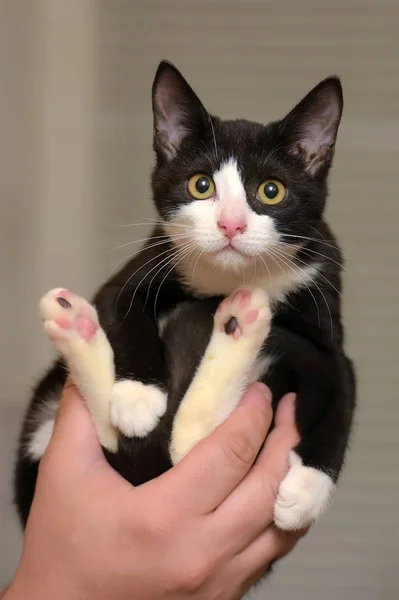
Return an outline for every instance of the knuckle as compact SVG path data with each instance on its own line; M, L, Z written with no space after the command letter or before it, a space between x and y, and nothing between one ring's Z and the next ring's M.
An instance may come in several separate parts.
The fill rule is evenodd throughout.
M262 493L264 497L271 500L276 498L279 490L280 482L277 478L274 477L269 474L264 474L261 478Z
M197 558L191 560L185 561L178 577L177 585L178 591L183 592L189 595L196 594L202 590L210 574L210 570L208 562L206 560Z
M253 441L249 435L242 432L232 435L225 447L225 453L230 463L242 465L247 467L251 466L255 459L256 458L257 450L254 445Z
M149 516L144 516L142 520L142 526L144 530L146 538L159 541L168 537L173 529L173 524L166 511L163 510L159 512L149 511L145 514Z

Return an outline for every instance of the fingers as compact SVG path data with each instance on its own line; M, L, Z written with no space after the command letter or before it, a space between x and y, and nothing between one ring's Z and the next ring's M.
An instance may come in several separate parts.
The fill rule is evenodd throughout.
M272 525L261 535L238 555L235 560L237 569L241 570L241 572L249 574L251 583L254 584L265 572L272 562L282 558L287 555L307 532L307 530L292 532L281 531Z
M278 405L275 419L275 423L276 427L288 426L289 427L296 426L295 417L295 405L296 397L294 393L289 393L281 399ZM299 442L299 436L298 439Z
M288 471L288 457L290 450L299 442L299 437L295 423L295 398L294 394L289 394L280 401L276 417L276 426L268 437L252 469L224 503L214 512L214 518L225 524L223 535L237 545L237 550L243 548L256 536L261 534L273 521L274 504L279 485Z
M186 510L195 514L202 514L214 511L240 482L250 469L264 441L272 420L271 393L263 384L257 383L250 386L241 403L228 419L223 423L207 438L198 444L180 463L157 480L160 484L167 479L173 492L172 502L177 502Z
M102 450L98 440L95 428L89 413L80 394L76 387L70 379L68 379L64 388L60 405L56 417L53 435L46 453L59 454L63 455L67 454L72 457L73 455L80 456L81 462L97 460L103 457Z

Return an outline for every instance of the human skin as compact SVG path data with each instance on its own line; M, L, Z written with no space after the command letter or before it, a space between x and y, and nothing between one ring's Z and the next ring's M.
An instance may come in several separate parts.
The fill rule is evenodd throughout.
M105 459L89 414L76 388L69 382L65 388L50 445L41 461L35 495L27 525L22 555L15 577L1 600L118 600L171 599L232 600L240 598L261 576L270 563L290 551L304 532L289 533L278 530L273 523L273 507L278 487L288 470L288 453L299 441L294 418L294 395L288 395L279 403L274 428L257 458L272 421L271 394L262 383L252 384L234 413L207 438L201 442L177 465L161 476L139 487L133 487L111 468Z

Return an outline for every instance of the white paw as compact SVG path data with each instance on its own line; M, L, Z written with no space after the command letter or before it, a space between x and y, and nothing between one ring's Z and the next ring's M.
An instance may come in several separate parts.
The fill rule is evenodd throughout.
M63 353L67 352L69 347L77 342L90 342L95 335L99 328L97 313L94 307L89 304L86 300L63 288L57 288L47 293L40 301L40 310L44 323L44 328L48 336L59 351Z
M231 336L234 340L247 340L252 342L257 345L261 345L269 333L271 317L271 313L267 293L261 289L248 287L240 289L231 296L227 298L219 305L214 318L215 329L226 334Z
M274 509L274 521L279 528L285 530L296 530L308 527L321 516L328 504L333 490L335 486L332 480L326 473L314 468L304 466L300 458L294 451L290 453L290 469L280 486Z
M154 385L146 385L138 381L124 380L116 383L112 389L111 400L111 421L114 426L127 437L144 437L154 429L165 412L167 405L167 395Z

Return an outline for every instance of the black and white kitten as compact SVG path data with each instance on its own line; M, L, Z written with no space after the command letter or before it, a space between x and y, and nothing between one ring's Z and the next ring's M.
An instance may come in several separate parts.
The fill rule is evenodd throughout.
M352 364L344 355L341 319L341 255L333 235L322 219L327 195L327 181L343 106L341 82L333 76L319 83L284 119L265 125L243 120L224 121L210 115L181 74L170 63L161 62L153 86L154 140L156 163L152 179L153 196L160 219L141 252L97 292L93 305L63 289L53 290L40 301L46 331L62 356L37 386L23 425L15 477L16 501L22 522L26 522L33 496L38 465L51 436L56 410L68 369L81 390L95 422L108 461L127 479L137 486L167 470L233 411L249 381L261 380L271 387L275 406L283 394L292 391L297 393L296 418L302 440L290 455L290 470L281 485L275 506L275 522L283 530L305 527L323 513L343 465L355 402L355 385Z

